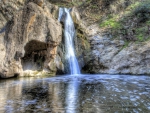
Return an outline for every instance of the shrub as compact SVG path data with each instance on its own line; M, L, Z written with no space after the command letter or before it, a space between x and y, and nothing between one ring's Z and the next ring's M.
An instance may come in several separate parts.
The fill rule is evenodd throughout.
M137 17L138 18L138 22L144 22L148 20L149 18L150 20L150 3L145 4L141 5L134 9L136 10L133 11L133 15Z

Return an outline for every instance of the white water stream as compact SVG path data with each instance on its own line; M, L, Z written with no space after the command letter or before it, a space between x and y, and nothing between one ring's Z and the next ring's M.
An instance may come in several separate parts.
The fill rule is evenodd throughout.
M70 14L69 9L65 8L60 8L59 11L59 16L58 20L61 21L61 20L64 22L64 28L65 26L64 30L65 29L64 31L65 41L66 57L69 63L70 69L71 74L80 74L80 70L79 65L77 59L75 55L74 49L74 45L73 40L75 36L75 29L73 21ZM62 17L63 18L65 19L62 20Z

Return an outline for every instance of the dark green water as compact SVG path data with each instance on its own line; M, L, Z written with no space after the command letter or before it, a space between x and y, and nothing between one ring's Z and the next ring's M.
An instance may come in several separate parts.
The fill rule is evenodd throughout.
M150 76L141 76L119 75L78 75L74 76L68 75L66 76L57 77L49 78L22 78L16 79L0 80L0 113L57 113L150 113Z

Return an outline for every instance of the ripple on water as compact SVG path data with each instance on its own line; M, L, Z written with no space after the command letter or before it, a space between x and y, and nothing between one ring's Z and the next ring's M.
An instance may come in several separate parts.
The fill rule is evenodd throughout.
M134 112L138 113L142 112L146 113L150 112L150 99L149 95L150 85L150 77L146 76L130 76L126 75L126 76L121 75L114 76L116 75L91 75L71 76L67 76L62 76L50 78L32 78L34 79L27 78L19 80L10 80L7 84L7 80L6 82L0 81L0 111L9 113L14 112L19 112L23 113L30 112L44 112L61 113L66 112L68 113L74 110L74 113L101 113L99 112L106 113L104 112L112 113L119 112L117 113L124 112ZM69 106L73 107L70 109Z

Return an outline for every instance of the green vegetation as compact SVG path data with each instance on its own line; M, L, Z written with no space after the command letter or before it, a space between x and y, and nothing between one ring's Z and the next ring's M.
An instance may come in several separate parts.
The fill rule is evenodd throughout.
M150 19L148 19L148 20L140 24L140 26L137 26L135 29L135 35L138 41L142 41L140 42L146 41L150 39Z
M128 47L128 46L130 42L129 41L125 41L125 43L123 47L121 47L121 49L115 54L117 54L125 48Z
M137 35L138 40L142 42L143 40L144 42L144 36L141 32L141 34Z
M150 5L150 1L148 0L142 1L144 2L140 1L137 0L137 1L130 4L126 8L121 10L120 12L116 13L112 13L111 16L109 15L104 19L100 22L100 27L104 29L111 31L112 35L116 38L123 37L124 40L128 41L132 41L141 42L146 41L150 39Z
M126 41L122 49L126 48L129 44L129 41Z
M112 34L113 38L120 38L120 37L126 41L138 42L142 42L146 41L150 39L150 27L149 29L150 23L150 0L104 0L60 0L60 2L55 2L56 0L52 0L50 1L54 1L57 5L67 7L78 6L80 10L84 12L85 13L81 13L86 15L81 15L87 19L89 25L94 23L97 22L102 29L107 32L108 31ZM80 35L82 34L77 34Z
M145 30L146 32L146 27L139 27L141 28L136 28L136 36L138 40L142 42L143 40L144 42Z
M138 18L138 22L144 22L148 20L149 18L150 20L150 3L147 3L140 5L134 9L136 10L133 11L133 15L137 17Z
M122 28L122 26L120 22L116 20L118 19L115 18L108 18L110 19L103 21L104 22L100 23L100 27L106 27L114 29L118 29Z
M58 1L54 0L50 0L50 2L56 4L57 6L64 7L69 7L78 6L82 5L84 0L62 0ZM89 2L88 0L87 2Z

